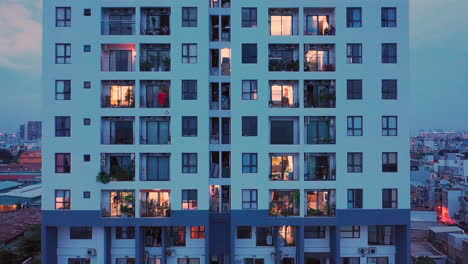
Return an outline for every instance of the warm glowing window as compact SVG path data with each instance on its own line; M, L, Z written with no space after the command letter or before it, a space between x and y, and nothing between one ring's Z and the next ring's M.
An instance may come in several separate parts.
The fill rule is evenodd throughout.
M58 209L71 209L71 191L69 190L56 190L55 193L55 208Z
M294 156L290 155L284 156L274 155L272 156L271 157L271 180L293 180L296 178L294 174Z
M294 90L293 85L272 85L271 88L271 99L274 105L293 105L294 103Z
M182 209L185 210L193 210L198 209L197 192L197 190L182 190Z
M191 227L190 228L190 235L191 239L204 239L205 237L205 226L193 226Z
M271 26L270 30L271 35L292 35L292 16L283 16L279 15L281 16L272 16L270 17L271 21Z
M132 106L134 102L133 86L111 85L110 88L110 106Z

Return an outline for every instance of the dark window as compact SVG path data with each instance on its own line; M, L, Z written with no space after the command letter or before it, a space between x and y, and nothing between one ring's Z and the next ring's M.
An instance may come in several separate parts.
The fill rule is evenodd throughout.
M182 27L197 27L197 7L182 7Z
M135 239L135 227L131 226L117 226L116 229L116 239Z
M347 63L350 64L361 64L362 62L362 44L360 43L354 43L350 44L347 44Z
M360 238L360 226L354 225L356 226L341 226L340 231L340 238Z
M257 80L243 80L242 83L242 100L257 100L258 96L257 91Z
M182 153L182 173L197 173L197 153Z
M205 226L191 226L190 229L190 235L191 239L204 239L205 237Z
M369 225L368 228L368 244L371 245L394 245L394 231L392 226L383 226Z
M363 134L363 121L362 116L348 116L347 119L347 135L350 136L362 136Z
M251 239L252 237L252 227L250 226L238 226L237 229L237 239Z
M243 116L242 119L242 136L257 136L257 116Z
M383 152L382 155L382 171L385 172L397 172L398 168L397 163L397 152Z
M71 44L59 43L57 43L55 47L55 63L58 64L70 64L71 62Z
M257 189L243 189L242 192L242 209L256 209L258 208L257 203Z
M389 262L388 257L367 257L367 264L389 264Z
M270 133L271 137L271 144L294 144L294 121L292 120L272 120L271 123Z
M257 44L242 44L242 63L257 63Z
M397 98L397 80L392 79L390 80L382 80L382 99L387 100L396 100Z
M193 210L198 209L197 192L197 190L196 189L192 189L190 190L182 190L182 209L185 210Z
M90 89L91 87L91 82L89 81L85 81L83 85L85 89Z
M324 226L305 226L304 229L304 238L320 239L324 239L326 235L326 227Z
M197 44L193 43L189 43L191 44L182 44L182 63L185 64L196 64L197 62Z
M56 153L55 156L55 172L58 173L70 173L71 171L71 154L69 153Z
M257 8L242 8L242 27L246 28L253 27L257 27Z
M397 116L382 116L382 135L385 136L397 136L397 126L398 128L397 121Z
M195 116L183 116L182 119L182 136L185 137L196 137L197 135L197 117Z
M359 7L351 7L347 8L347 27L352 28L358 28L362 27L362 9Z
M273 227L261 227L257 226L256 229L256 246L273 246L275 240L273 239L274 235L274 231Z
M182 80L182 100L197 100L197 80Z
M347 198L348 208L362 208L363 206L363 190L361 189L348 189L348 193Z
M83 47L84 51L85 52L91 52L91 45L84 45L84 49Z
M242 173L257 173L257 163L258 165L257 157L257 153L243 153L242 156Z
M198 258L178 258L177 260L177 264L200 264L200 259Z
M362 80L347 80L347 99L350 100L362 100Z
M91 119L89 118L84 118L83 122L85 126L87 126L91 125Z
M382 63L397 63L397 44L395 43L383 43L382 46Z
M56 116L55 119L55 136L58 137L70 137L71 133L71 117L69 116Z
M71 27L71 7L56 7L56 27Z
M91 155L89 154L84 154L83 157L84 162L90 162L91 158Z
M68 258L68 264L89 264L91 263L89 258Z
M70 100L71 98L71 81L69 80L56 80L55 85L55 99L58 100Z
M146 177L141 180L148 181L168 181L170 177L169 161L170 157L169 155L164 155L159 154L155 155L147 155L146 160Z
M84 10L84 16L91 16L91 9L87 8L85 9Z
M262 258L244 258L244 264L264 264L264 259ZM285 262L284 262L282 263L287 263Z
M83 194L83 198L86 199L87 199L91 198L91 192L89 191L84 191Z
M168 246L185 246L186 244L186 227L184 226L171 226L169 232L169 240ZM179 259L179 264L180 264L180 257ZM191 263L185 263L188 264L193 264Z
M347 157L347 172L350 173L359 173L363 171L363 156L362 152L348 152Z
M382 192L382 208L398 208L398 189L383 189Z
M70 239L92 239L92 227L84 226L82 227L70 227Z
M360 257L343 257L342 259L342 263L345 264L360 264Z
M384 27L396 27L397 25L397 16L396 14L397 12L395 7L383 7L381 10L381 26Z
M71 209L71 191L69 190L55 190L55 209L60 210L67 210Z

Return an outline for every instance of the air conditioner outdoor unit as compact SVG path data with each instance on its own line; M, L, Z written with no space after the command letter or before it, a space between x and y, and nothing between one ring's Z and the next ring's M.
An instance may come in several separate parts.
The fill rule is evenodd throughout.
M368 249L366 248L358 248L359 255L360 254L363 256L367 254L368 253Z
M377 248L375 247L369 247L368 250L368 254L376 254L377 250Z
M166 250L166 255L169 256L174 256L175 254L175 250L171 249L167 249L169 250Z
M94 248L88 248L87 251L87 255L90 256L96 256L97 254L96 249Z

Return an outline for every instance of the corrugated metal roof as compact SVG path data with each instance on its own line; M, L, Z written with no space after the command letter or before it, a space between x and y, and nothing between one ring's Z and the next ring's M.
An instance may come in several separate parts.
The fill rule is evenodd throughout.
M21 183L20 183L13 181L0 181L0 191L3 190L12 188L17 187L23 184Z

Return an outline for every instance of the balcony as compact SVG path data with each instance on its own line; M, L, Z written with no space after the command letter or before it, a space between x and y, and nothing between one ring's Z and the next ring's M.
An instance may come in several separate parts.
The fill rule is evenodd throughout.
M171 135L170 134L170 117L146 116L148 117L141 117L140 128L141 133L140 134L140 144L157 145L161 145L170 144Z
M331 71L335 71L335 44L304 44L304 71L313 72Z
M331 116L304 116L305 130L305 144L335 144L336 140L335 133L336 135L335 121L335 117Z
M140 156L140 181L170 181L170 171L169 167L170 161L170 153L142 153Z
M135 44L102 44L101 61L101 71L106 72L135 72L135 59L136 57Z
M135 215L134 194L134 190L107 190L102 192L101 211L101 217L134 217Z
M296 245L296 240L297 228L294 226L279 226L278 230L279 234L278 240L279 238L278 245L280 247L295 247Z
M298 117L270 117L270 144L286 145L293 144L299 144L299 140Z
M274 239L275 235L275 228L271 226L267 227L263 227L257 226L256 229L256 246L263 246L261 247L268 246L274 246L275 244L276 239Z
M230 93L231 95L230 87L230 83L221 83L221 91L219 83L211 83L210 86L210 110L230 110L230 104L231 100Z
M170 45L168 44L141 44L140 49L140 70L145 72L149 71L156 72L167 72L171 70Z
M231 74L231 49L229 48L224 48L222 49L210 49L210 75L218 76L219 75L227 76ZM220 71L221 68L221 73Z
M280 153L276 154L270 154L270 174L269 179L272 181L295 181L299 180L298 159L298 154L293 154Z
M269 44L269 71L299 71L299 45L295 44Z
M144 190L140 192L141 201L140 199L140 217L170 217L171 213L170 190Z
M135 8L103 8L102 12L101 33L103 35L135 35Z
M101 171L97 177L97 181L103 183L107 183L111 181L135 181L135 153L101 153Z
M336 95L335 80L305 80L304 83L304 108L336 108Z
M306 203L307 209L306 216L319 217L334 217L336 213L336 191L331 189L325 190L322 189L318 190L306 190L307 200L307 205Z
M336 179L336 159L334 153L305 153L304 156L305 171L304 172L304 181L332 181Z
M270 190L270 216L299 216L300 194L300 190Z
M270 81L270 95L269 108L299 108L298 91L298 81L291 81Z
M230 210L230 186L228 185L210 185L210 212L214 213L223 212L229 212Z
M134 131L133 127L134 123L134 117L120 117L114 116L116 117L102 117L101 125L101 144L134 144Z
M142 227L142 233L144 237L144 247L162 247L162 227L150 226L144 226L146 227Z
M230 8L231 0L210 0L210 8Z
M230 118L226 117L220 118L216 117L212 117L211 119L210 117L210 144L230 144L230 136L231 132L230 123Z
M171 82L168 80L144 80L146 81L141 81L140 86L140 107L145 108L170 108L170 90Z
M287 36L298 35L298 14L299 10L296 8L270 8L269 11L270 35L273 36Z
M210 154L210 178L230 178L231 172L231 167L230 152L228 151L211 151Z
M304 31L304 35L313 36L330 36L335 35L335 8L304 8L304 22L305 20L304 27L305 25Z
M117 81L102 81L101 100L101 108L135 108L134 99L134 81L122 80Z
M171 35L170 19L171 9L167 7L154 7L150 8L141 8L140 35Z
M214 15L210 16L210 41L217 42L221 40L223 42L229 42L231 39L231 25L230 16L212 16Z

